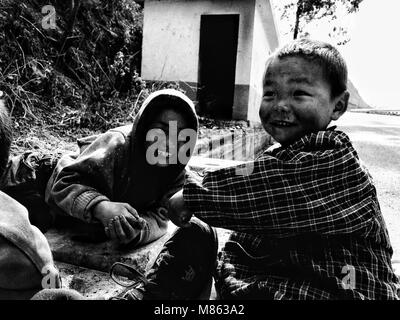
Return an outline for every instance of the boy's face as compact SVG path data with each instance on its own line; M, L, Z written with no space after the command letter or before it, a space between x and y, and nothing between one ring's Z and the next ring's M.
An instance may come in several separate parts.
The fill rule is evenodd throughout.
M275 140L283 145L293 142L306 134L317 131L326 129L331 120L336 120L346 111L348 94L345 93L336 98L331 98L331 87L324 77L322 69L318 64L310 62L300 57L286 57L281 59L275 57L268 64L264 80L263 91L263 97L260 108L259 113L263 127Z
M155 117L150 124L148 130L157 129L163 131L163 137L159 137L162 141L155 150L155 156L164 160L159 163L154 164L159 167L166 167L171 163L170 159L175 159L180 149L185 143L185 141L179 141L177 136L174 135L178 135L180 131L189 127L189 122L183 114L178 112L173 109L165 109ZM145 146L146 150L155 142L153 141L146 141ZM170 133L173 134L170 138Z

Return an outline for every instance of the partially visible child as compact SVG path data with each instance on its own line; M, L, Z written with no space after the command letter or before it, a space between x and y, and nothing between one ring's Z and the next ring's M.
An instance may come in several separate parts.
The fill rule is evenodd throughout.
M181 146L187 142L191 147L186 146L186 151L191 152L196 142L198 125L193 103L182 93L176 90L164 89L151 94L144 102L135 119L133 124L111 130L98 136L93 136L79 140L80 154L65 155L59 161L47 185L46 200L52 211L61 216L73 217L83 225L94 227L86 229L88 233L94 232L100 236L104 235L123 244L141 245L159 238L165 233L168 221L166 208L169 197L182 188L185 169L190 154L181 162L177 154ZM192 136L186 140L178 135L185 129L190 129Z
M281 145L263 153L252 165L253 170L246 175L237 173L237 168L226 168L207 173L202 180L188 174L183 190L171 197L169 216L176 225L187 227L179 229L164 248L157 263L152 267L146 284L140 289L134 289L125 297L142 298L194 298L198 293L199 285L210 272L210 265L216 262L216 238L212 229L196 219L190 220L192 214L212 226L226 228L235 231L227 242L217 262L215 277L217 291L221 298L234 299L398 299L399 281L391 265L392 249L371 176L361 164L359 157L347 135L329 126L332 120L337 120L347 109L348 101L346 64L336 48L328 44L316 41L301 39L288 44L275 52L268 60L263 82L263 96L259 113L264 129Z
M54 265L52 254L48 243L43 234L34 226L30 224L27 210L22 205L2 191L0 191L0 299L12 300L17 299L28 299L44 287L60 287L60 282L58 272ZM12 139L11 121L2 99L0 101L0 178L5 174L9 156L9 152Z

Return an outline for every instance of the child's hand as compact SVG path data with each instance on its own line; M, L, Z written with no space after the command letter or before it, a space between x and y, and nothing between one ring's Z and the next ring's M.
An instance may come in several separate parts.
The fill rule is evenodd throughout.
M192 213L186 208L183 197L183 189L175 194L170 198L169 203L168 214L171 221L176 225L180 227L189 227L190 225L189 221L192 217Z
M137 211L127 203L123 203L107 201L102 201L95 206L93 210L93 216L103 224L106 235L110 238L126 244L136 238L146 223L146 221L138 215Z

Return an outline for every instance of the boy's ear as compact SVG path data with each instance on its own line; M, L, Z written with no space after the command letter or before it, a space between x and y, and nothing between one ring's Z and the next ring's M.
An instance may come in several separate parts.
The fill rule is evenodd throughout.
M334 99L335 106L331 117L331 120L337 120L346 112L348 105L350 95L348 91L346 91L342 93L342 94L335 98Z

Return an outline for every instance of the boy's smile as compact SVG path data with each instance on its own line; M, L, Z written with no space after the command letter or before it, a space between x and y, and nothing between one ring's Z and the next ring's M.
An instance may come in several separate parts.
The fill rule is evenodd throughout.
M331 86L325 79L322 68L316 63L308 61L300 57L292 56L281 58L274 57L268 64L264 80L263 89L263 98L259 112L262 123L266 131L278 142L282 144L289 144L300 138L306 134L326 129L331 120L337 120L346 108L340 108L341 104L346 103L343 94L335 98L331 98Z

